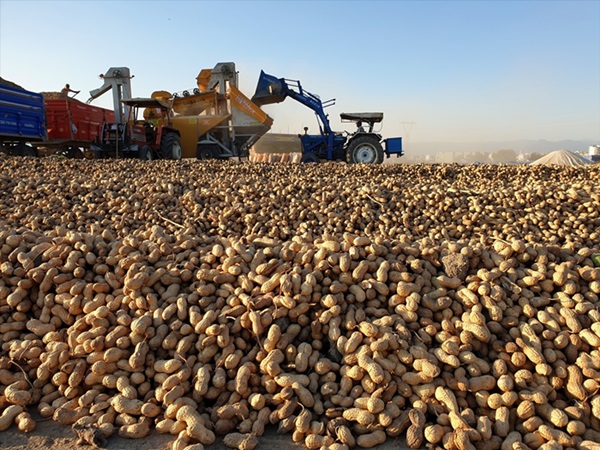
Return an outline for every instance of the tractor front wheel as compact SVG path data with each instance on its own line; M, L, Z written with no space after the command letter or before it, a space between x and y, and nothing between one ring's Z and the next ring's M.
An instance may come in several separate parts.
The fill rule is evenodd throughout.
M141 147L139 155L140 160L145 160L150 161L154 159L154 156L151 147L146 145L146 146Z
M311 152L307 152L302 154L301 161L303 163L319 163L319 159L317 155L315 153Z
M181 160L182 156L182 150L180 140L180 136L176 133L170 132L163 136L161 143L161 152L164 156L165 159L176 160Z
M373 136L359 136L352 140L347 150L347 162L353 164L361 163L370 164L382 164L384 157L383 149L378 139Z

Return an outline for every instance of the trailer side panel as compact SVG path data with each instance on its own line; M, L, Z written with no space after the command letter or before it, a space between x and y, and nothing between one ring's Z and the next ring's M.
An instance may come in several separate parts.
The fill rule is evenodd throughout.
M48 136L50 140L61 141L65 140L70 141L82 141L93 142L100 136L103 122L114 122L114 112L106 109L90 105L71 99L46 99L47 122Z
M4 85L0 85L0 140L5 141L16 141L21 142L34 141L40 141L44 140L46 136L44 114L44 103L42 95L22 89Z

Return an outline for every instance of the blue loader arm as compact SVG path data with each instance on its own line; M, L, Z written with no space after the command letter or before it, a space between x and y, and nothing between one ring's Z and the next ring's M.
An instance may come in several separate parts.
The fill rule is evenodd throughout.
M319 97L303 89L299 81L295 80L287 80L283 78L277 78L262 71L261 72L255 93L251 101L259 106L282 102L288 96L299 102L314 111L322 122L324 133L328 135L332 133L327 115L325 114L323 105Z

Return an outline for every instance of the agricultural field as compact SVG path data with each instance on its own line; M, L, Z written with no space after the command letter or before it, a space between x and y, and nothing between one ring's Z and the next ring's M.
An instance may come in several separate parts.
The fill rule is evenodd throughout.
M125 160L111 161L0 157L0 447L13 449L66 448L79 441L115 449L292 448L326 449L424 447L452 450L598 450L600 436L600 166L371 165Z

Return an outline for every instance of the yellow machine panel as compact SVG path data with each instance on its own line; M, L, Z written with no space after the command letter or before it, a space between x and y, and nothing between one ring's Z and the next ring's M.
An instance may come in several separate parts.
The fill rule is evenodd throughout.
M180 132L183 158L193 158L201 154L203 158L223 158L247 155L250 149L272 126L273 120L237 88L237 73L233 62L218 63L213 69L202 69L196 79L198 88L191 89L175 94L164 91L156 91L152 96L171 104L170 119L172 126ZM144 117L152 123L165 123L169 118L159 116L160 111L149 108L144 113Z
M202 69L196 79L198 88L203 92L204 92L208 91L208 87L212 72L212 69Z
M196 158L196 145L200 136L227 120L230 116L228 115L210 116L176 116L171 118L174 128L180 131L181 137L182 154L183 158Z
M231 105L244 115L236 114L236 111L231 111L234 116L233 122L234 126L251 126L264 125L270 128L273 123L273 119L269 116L256 105L238 89L234 86L230 84L228 94L230 99ZM265 133L269 130L267 129Z
M217 93L213 91L190 95L186 97L178 97L173 100L173 112L177 115L199 115L206 112L208 110L215 107L217 99Z

